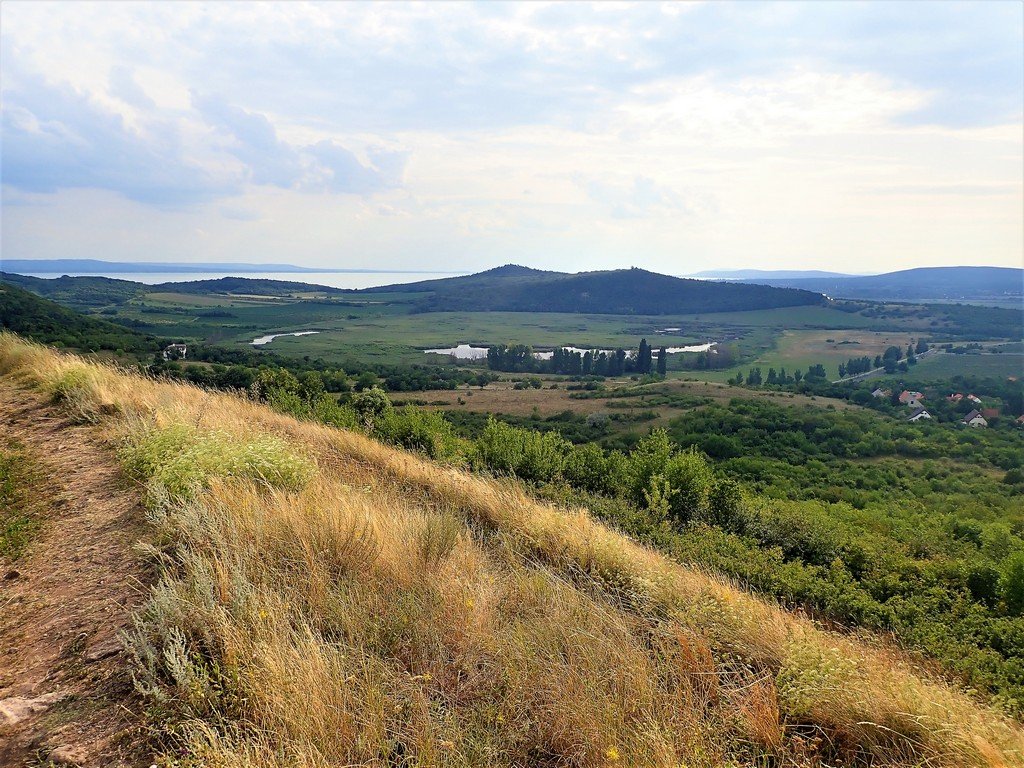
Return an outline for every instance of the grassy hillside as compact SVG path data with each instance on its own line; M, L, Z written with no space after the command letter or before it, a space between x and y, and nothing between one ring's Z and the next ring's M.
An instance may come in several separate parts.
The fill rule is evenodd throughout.
M49 393L81 420L94 423L143 490L157 530L151 552L163 575L131 638L139 682L151 698L153 724L176 756L205 765L617 765L656 766L797 765L1004 766L1021 764L1024 741L1017 727L965 695L929 678L891 650L827 631L701 572L690 570L603 527L586 512L539 504L515 484L473 476L382 445L358 434L291 419L244 399L131 376L4 336L0 337L0 374Z

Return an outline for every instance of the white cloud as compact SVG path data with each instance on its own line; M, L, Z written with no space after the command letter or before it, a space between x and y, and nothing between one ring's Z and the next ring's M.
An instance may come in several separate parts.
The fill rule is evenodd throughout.
M913 263L1018 263L1024 246L1022 227L1021 67L1024 14L1016 4L928 4L522 3L86 4L10 2L3 7L3 250L12 257L154 255L329 263L339 258L368 258L377 266L406 267L436 258L449 268L475 268L512 260L552 267L642 265L677 273L709 265L826 267L856 258L864 270Z

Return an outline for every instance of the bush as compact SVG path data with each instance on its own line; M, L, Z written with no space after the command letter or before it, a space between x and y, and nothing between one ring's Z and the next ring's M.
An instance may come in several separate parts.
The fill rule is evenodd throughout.
M386 393L378 387L374 386L361 391L352 398L351 406L361 420L367 427L372 428L375 422L388 418L394 409Z
M554 432L541 433L533 430L524 430L502 423L491 417L476 444L475 463L494 471L513 474L525 480L547 482L560 475L572 444Z
M451 424L438 413L419 409L413 406L407 406L399 410L386 410L381 418L379 416L374 426L373 434L383 440L405 448L419 451L434 459L451 459L459 454L459 441L455 434Z

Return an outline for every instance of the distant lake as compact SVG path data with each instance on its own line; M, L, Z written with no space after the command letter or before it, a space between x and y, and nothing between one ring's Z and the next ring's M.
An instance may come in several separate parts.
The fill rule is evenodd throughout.
M296 337L315 334L319 333L319 331L313 330L303 331L287 333L270 334L256 338L250 343L254 346L262 346L267 344L277 337L290 336L294 336Z
M89 273L66 272L56 273L19 273L38 278L53 279L66 274L70 276L100 276L152 285L160 283L218 279L225 277L238 277L250 279L266 279L308 283L346 289L357 289L452 277L465 273L431 272L349 272L259 272L243 273L221 272L177 272L164 273L154 272L135 273L131 272Z
M422 350L428 354L436 354L450 356L460 360L474 360L487 358L488 347L474 346L467 344L460 344L455 347ZM713 349L718 342L708 342L703 344L686 346L666 347L666 354L674 354L684 352L717 352ZM584 354L589 351L603 352L607 354L613 354L615 350L605 349L591 350L571 346L562 348L569 351ZM553 351L533 352L534 358L541 360L550 360L553 356ZM634 350L627 350L627 356L635 355ZM659 347L655 346L651 349L656 356Z

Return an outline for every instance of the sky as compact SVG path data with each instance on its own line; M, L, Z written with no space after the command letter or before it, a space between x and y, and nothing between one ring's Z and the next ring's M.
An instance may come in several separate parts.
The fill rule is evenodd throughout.
M0 6L2 256L8 258L91 258L118 261L271 262L333 268L471 271L509 263L572 271L636 266L673 274L730 268L819 269L863 273L934 265L1021 265L1024 260L1024 3L1004 2L373 3L7 2Z

